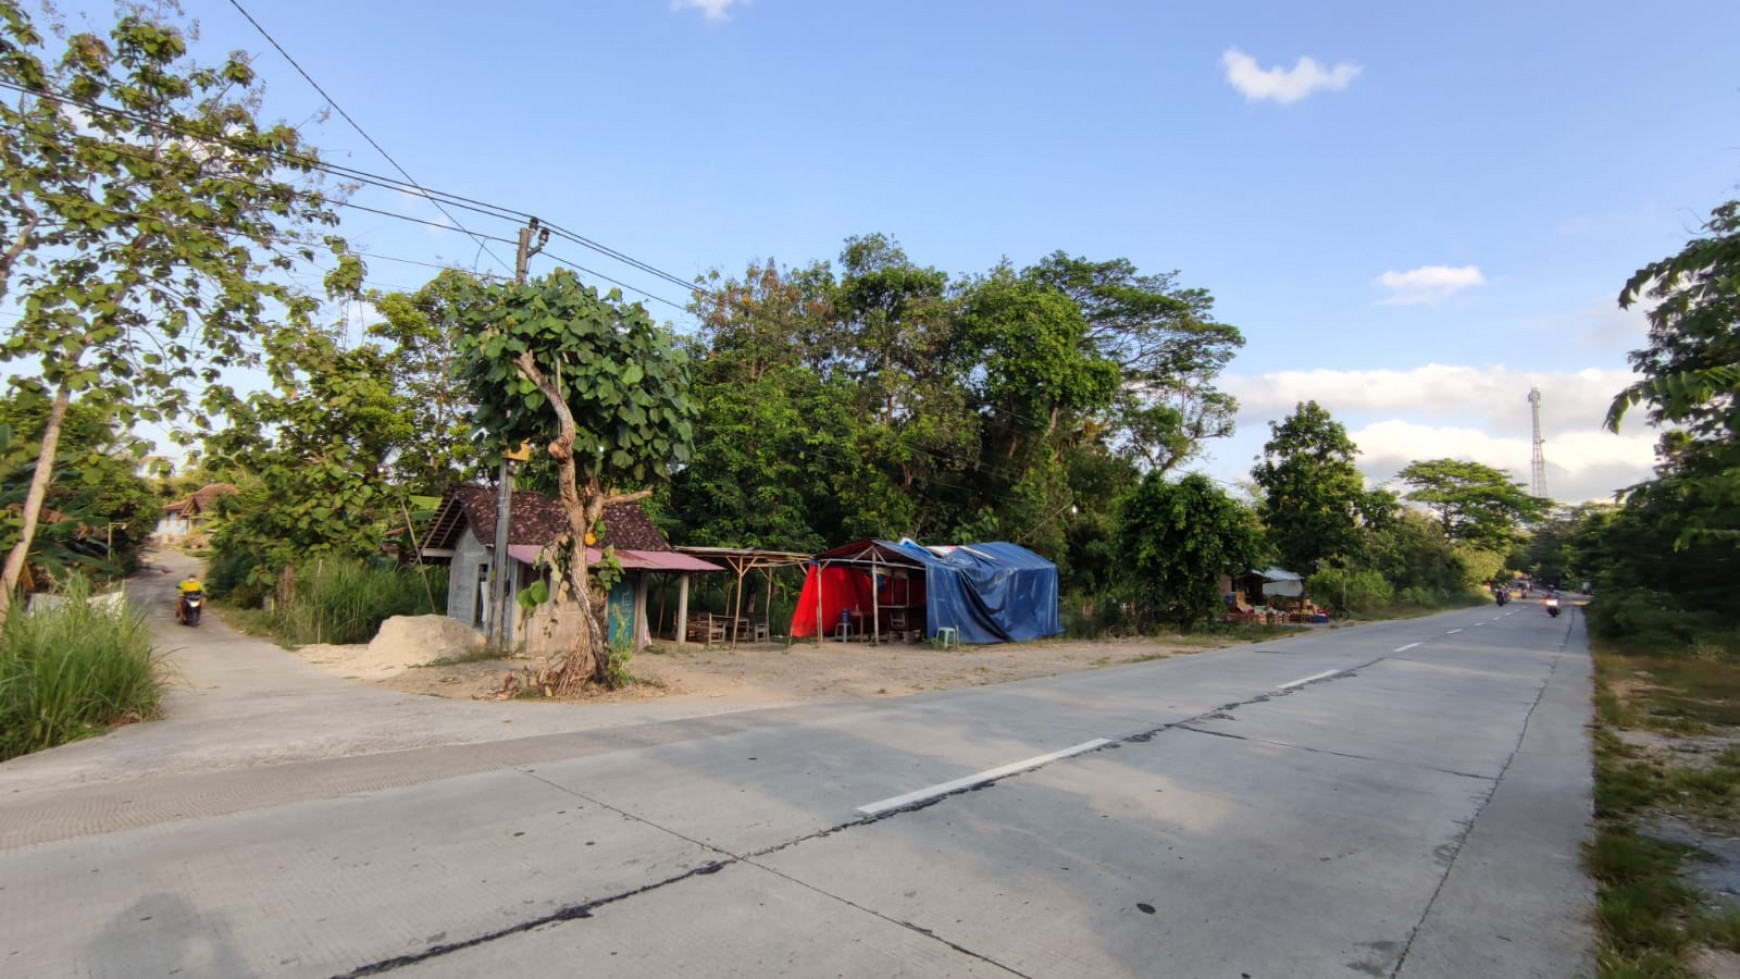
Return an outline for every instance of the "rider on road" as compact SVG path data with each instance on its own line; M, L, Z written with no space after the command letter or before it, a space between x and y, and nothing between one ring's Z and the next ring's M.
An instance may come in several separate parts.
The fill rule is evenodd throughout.
M197 575L190 573L178 584L178 592L175 604L177 621L182 623L184 608L183 598L190 594L198 594L203 593L203 586Z

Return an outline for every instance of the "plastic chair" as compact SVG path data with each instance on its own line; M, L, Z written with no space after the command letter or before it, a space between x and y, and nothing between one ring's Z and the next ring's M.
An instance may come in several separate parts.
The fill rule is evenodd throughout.
M844 642L849 640L852 630L849 611L842 610L835 627L834 635L837 640Z
M956 643L957 635L957 631L955 627L939 627L936 631L936 636L939 643L942 648L949 648Z

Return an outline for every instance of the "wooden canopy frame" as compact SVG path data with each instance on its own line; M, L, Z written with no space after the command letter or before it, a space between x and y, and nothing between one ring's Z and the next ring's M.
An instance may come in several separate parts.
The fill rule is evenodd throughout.
M870 540L841 547L816 557L816 616L817 642L822 638L823 578L819 569L829 566L841 566L861 568L868 571L871 577L872 608L871 612L872 642L880 644L880 607L877 578L880 574L898 569L905 571L926 571L927 565L899 548L880 541Z
M771 621L772 572L780 568L804 565L810 562L814 556L806 553L766 550L753 548L691 547L676 547L678 552L702 559L724 564L735 577L734 592L727 592L727 607L735 606L732 616L733 621L741 619L745 577L752 572L761 570L769 581L764 614ZM679 606L676 630L677 642L685 642L687 625L689 576L685 574L679 583ZM731 648L735 648L737 641L737 628L732 629Z

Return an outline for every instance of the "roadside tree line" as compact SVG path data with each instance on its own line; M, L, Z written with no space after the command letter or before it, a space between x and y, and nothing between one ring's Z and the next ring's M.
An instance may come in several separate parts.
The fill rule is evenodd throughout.
M1053 255L957 276L921 262L884 234L849 237L835 259L718 270L696 284L689 308L700 328L680 335L614 293L601 295L562 269L515 284L448 270L410 293L368 290L365 264L329 231L341 196L319 183L319 156L292 128L255 119L245 60L197 65L175 25L127 12L107 38L77 34L53 57L20 7L0 3L0 81L19 96L0 105L12 194L0 199L0 288L18 311L0 355L23 370L0 441L8 550L1 591L11 597L28 564L47 568L101 520L129 545L142 535L135 424L177 421L201 476L236 483L214 535L213 585L256 599L289 567L407 552L432 499L453 482L485 478L505 448L527 441L536 449L524 483L565 500L582 537L606 500L643 497L674 539L695 544L812 550L855 537L1016 540L1057 562L1074 606L1101 610L1086 629L1196 624L1218 612L1217 576L1275 563L1311 576L1315 594L1355 610L1455 602L1504 569L1561 565L1636 592L1635 609L1699 607L1709 576L1684 570L1725 561L1732 546L1732 295L1733 204L1716 214L1707 237L1627 284L1624 302L1652 294L1652 347L1636 357L1649 380L1621 396L1667 426L1661 479L1631 492L1621 509L1566 523L1502 472L1462 460L1421 459L1396 474L1395 489L1367 487L1345 428L1312 401L1274 423L1245 500L1186 470L1211 440L1231 433L1236 404L1215 382L1244 339L1214 314L1214 296L1173 272L1145 272L1126 259ZM357 344L283 273L322 254L331 260L324 299L363 299L380 314ZM269 382L250 392L225 383L240 366L263 370ZM585 601L587 568L568 562L571 600ZM81 518L44 524L47 511Z

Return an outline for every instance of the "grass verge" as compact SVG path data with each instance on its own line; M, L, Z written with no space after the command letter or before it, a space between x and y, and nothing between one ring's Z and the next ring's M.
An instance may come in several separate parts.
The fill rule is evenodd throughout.
M83 579L75 577L59 600L8 616L0 635L0 760L88 737L114 725L153 717L160 711L164 681L143 612L127 603L90 602L90 587Z
M1715 911L1683 875L1687 863L1709 857L1696 847L1651 837L1647 829L1654 820L1671 816L1712 834L1732 834L1740 822L1740 747L1731 746L1740 717L1740 663L1730 658L1625 655L1600 647L1596 654L1595 800L1597 833L1585 850L1585 863L1598 887L1594 919L1600 944L1597 963L1600 979L1690 979L1689 955L1700 946L1740 950L1740 910Z

